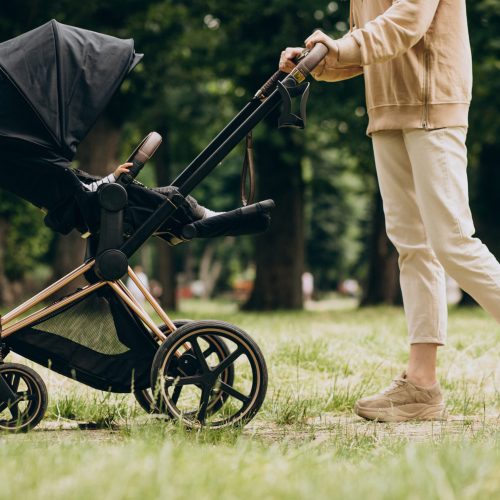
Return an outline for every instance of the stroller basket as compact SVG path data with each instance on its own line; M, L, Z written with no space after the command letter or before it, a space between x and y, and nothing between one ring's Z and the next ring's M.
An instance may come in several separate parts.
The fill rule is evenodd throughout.
M151 335L137 319L128 307L106 286L72 304L19 331L10 338L9 345L13 351L61 374L97 389L115 392L129 392L133 389L144 389L150 386L149 376L151 365L157 346Z

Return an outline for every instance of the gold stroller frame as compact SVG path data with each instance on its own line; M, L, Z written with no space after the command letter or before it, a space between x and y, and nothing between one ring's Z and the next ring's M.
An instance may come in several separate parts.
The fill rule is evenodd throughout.
M43 307L23 318L19 319L22 315L45 301L62 288L69 284L93 268L96 260L92 260L83 264L0 318L1 324L1 338L3 339L13 334L17 331L43 319L53 313L106 285L110 286L117 294L134 312L141 320L156 336L161 343L168 337L159 328L151 317L121 280L111 281L102 281L88 285L57 301L52 304ZM129 265L127 274L153 309L158 315L171 333L177 329L175 325L157 301L139 279Z
M267 370L262 353L246 333L227 323L209 320L188 322L178 328L128 265L127 274L145 299L164 323L161 329L121 280L104 280L81 287L69 295L24 316L28 312L44 302L65 286L75 281L94 267L96 262L91 259L0 318L2 327L1 341L20 330L27 328L105 286L109 286L155 336L159 346L151 367L151 379L159 381L155 388L135 390L132 385L132 391L139 405L147 412L164 415L181 421L190 428L199 428L206 425L215 428L244 424L256 414L263 402L267 387ZM15 363L3 363L3 358L0 367L7 375L0 374L0 412L16 405L21 401L27 401L28 406L19 423L15 418L2 427L0 420L0 429L17 432L31 429L40 422L47 408L47 390L43 381L31 368ZM185 386L201 388L200 401L192 412L177 408L176 390ZM202 368L194 374L180 370L174 375L169 375L168 368L172 359L180 360L193 359L193 354L203 357ZM30 386L28 398L15 398L15 393L5 394L5 381L11 383L17 375L30 382L30 377L35 377ZM251 371L252 377L251 387L235 386L234 363L242 356ZM221 409L229 396L241 401L241 406L225 414ZM208 343L208 349L202 351L197 341L200 337ZM212 354L216 355L216 365L207 365L207 358ZM227 350L224 341L233 343L234 350ZM169 388L173 388L174 394L169 394ZM214 415L214 420L206 421ZM15 373L22 369L21 375Z

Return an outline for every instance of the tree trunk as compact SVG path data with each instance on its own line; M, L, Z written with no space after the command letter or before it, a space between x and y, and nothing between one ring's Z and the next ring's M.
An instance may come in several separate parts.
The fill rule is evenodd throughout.
M398 253L388 238L386 232L382 201L379 193L377 191L374 206L372 225L372 235L370 239L368 250L369 268L367 281L365 286L360 306L368 306L381 304L400 305L402 302L401 290L399 280Z
M500 257L500 232L498 229L498 215L500 211L500 198L498 194L500 187L500 172L498 168L498 159L500 155L500 145L496 143L494 144L483 144L479 158L479 165L476 173L477 177L477 184L474 190L477 194L477 198L473 204L474 218L476 222L478 236L488 247L491 252L499 259ZM478 306L477 302L469 295L465 291L459 305L462 306Z
M170 310L177 310L176 277L174 258L174 247L170 246L156 237L158 274L156 278L161 285L162 293L160 300L161 304L166 308ZM159 186L169 185L171 181L170 162L170 152L168 142L168 135L164 130L163 135L163 144L156 154L156 160L155 165L157 182Z
M91 174L104 176L113 171L117 164L117 155L120 136L120 131L107 116L103 116L96 123L87 137L80 146L77 158L79 168ZM57 237L55 256L53 264L53 280L60 278L79 266L83 261L85 253L85 241L75 229L70 235ZM65 294L84 283L83 278L78 282L74 282L60 292L60 294Z
M269 230L256 238L256 276L253 289L249 299L242 308L248 310L301 309L303 305L302 284L302 276L304 269L304 187L302 178L301 161L303 154L302 138L293 130L279 130L281 131L267 133L256 146L256 162L259 167L259 199L273 198L277 204L272 214L272 223Z
M4 219L0 217L0 306L10 306L10 295L8 290L10 285L5 273L5 253L7 234L8 226L8 222Z
M234 238L226 237L222 242L218 241L207 242L200 261L199 272L199 278L203 285L203 289L202 298L207 299L211 298L219 279L223 269L223 263L222 259L217 257L217 250L221 244L228 248L232 247L234 244Z

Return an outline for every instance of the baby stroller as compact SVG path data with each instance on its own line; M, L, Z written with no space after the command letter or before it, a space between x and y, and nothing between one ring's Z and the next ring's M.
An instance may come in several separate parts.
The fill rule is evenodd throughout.
M53 21L0 45L0 149L3 158L0 186L46 211L45 224L64 235L75 228L87 238L87 255L82 265L1 318L0 387L0 430L25 431L40 423L47 406L47 389L38 374L28 367L3 361L11 350L60 374L97 389L122 393L133 392L145 410L181 420L187 427L221 427L246 424L263 404L267 386L267 369L262 353L250 336L235 326L219 321L173 322L127 264L129 259L153 234L175 244L196 237L247 234L265 230L269 224L272 199L197 221L195 200L188 195L265 116L283 101L285 109L279 125L303 127L303 117L290 114L291 97L303 95L301 110L304 114L308 85L302 82L327 52L321 45L302 58L291 76L277 72L234 119L217 136L168 187L160 191L147 188L134 179L159 145L162 137L152 132L129 157L134 166L113 183L102 184L96 192L84 188L96 178L70 167L79 144L120 85L142 56L134 52L133 40L123 40L58 23ZM120 279L127 274L164 323L158 326ZM83 275L87 284L27 315L32 310Z

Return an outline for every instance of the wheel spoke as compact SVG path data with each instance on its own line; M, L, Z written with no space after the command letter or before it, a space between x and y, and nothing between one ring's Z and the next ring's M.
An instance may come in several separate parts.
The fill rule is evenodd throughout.
M16 392L19 386L20 380L20 374L16 373L13 374L11 385L11 388L13 392Z
M238 347L218 365L212 370L214 374L219 375L238 359L243 353L243 351Z
M197 420L202 424L205 424L207 410L210 396L211 392L211 388L206 386L203 386L200 400L200 404L197 416Z
M12 416L12 419L16 421L19 419L19 415L18 402L20 401L17 401L17 402L9 406L9 410Z
M165 381L167 387L171 386L178 387L188 385L197 385L201 383L203 379L203 376L189 376L185 377L178 377L174 378L169 376Z
M22 392L17 392L18 397L23 401L32 401L36 399L35 395L33 394L31 394L27 391L20 391Z
M221 381L220 382L220 389L227 394L235 398L244 403L247 403L250 399L245 395L235 389L231 386Z
M183 386L180 385L176 385L173 392L172 396L172 400L175 405L176 405L180 396L182 389Z
M203 372L204 373L208 373L210 370L206 361L206 359L198 343L198 338L196 337L192 337L194 338L189 340L195 355L198 361Z
M206 360L212 353L216 352L214 344L210 344L210 346L204 351L203 352L203 356Z

